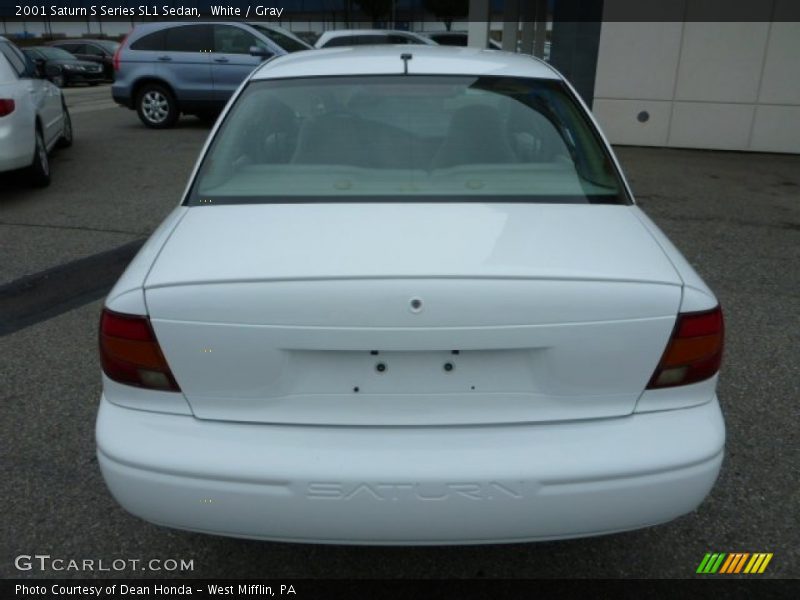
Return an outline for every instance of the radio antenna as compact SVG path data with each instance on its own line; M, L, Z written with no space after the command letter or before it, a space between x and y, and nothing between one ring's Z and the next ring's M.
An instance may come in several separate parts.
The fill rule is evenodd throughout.
M408 75L408 61L412 59L413 59L413 55L410 53L403 53L400 57L404 62L404 75Z

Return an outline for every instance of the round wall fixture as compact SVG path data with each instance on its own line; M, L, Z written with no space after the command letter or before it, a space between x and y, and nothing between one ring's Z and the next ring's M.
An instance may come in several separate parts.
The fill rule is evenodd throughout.
M421 298L415 297L409 300L409 308L412 313L420 313L423 308L423 302Z
M637 120L642 123L644 123L648 121L650 117L649 112L647 111L642 111L637 114Z

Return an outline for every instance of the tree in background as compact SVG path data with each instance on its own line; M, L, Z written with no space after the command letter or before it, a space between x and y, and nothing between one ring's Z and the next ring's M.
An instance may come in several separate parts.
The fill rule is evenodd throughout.
M468 15L469 7L469 0L424 0L424 6L427 11L435 15L437 19L444 23L447 31L451 31L452 23L458 18L464 17Z

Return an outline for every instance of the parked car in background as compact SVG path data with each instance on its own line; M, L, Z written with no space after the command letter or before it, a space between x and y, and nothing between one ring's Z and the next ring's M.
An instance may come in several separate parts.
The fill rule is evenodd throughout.
M422 34L428 37L440 45L451 46L467 46L468 40L468 33L464 31L441 31L437 32L426 32ZM494 50L502 50L502 44L494 39L490 38L486 47ZM547 41L544 43L543 59L549 62L550 56L551 42Z
M65 39L48 42L48 45L62 49L82 60L96 63L102 66L103 70L104 78L109 81L113 81L114 77L113 57L120 44L119 42L113 40L97 39Z
M725 429L716 390L723 344L723 313L711 290L646 214L637 207L611 148L576 91L552 68L531 56L466 48L374 46L325 50L279 57L257 70L239 90L200 156L183 199L147 242L107 297L99 326L103 387L96 428L99 467L114 498L131 513L161 525L214 534L299 542L378 544L496 543L591 536L661 524L695 509L710 492L723 461Z
M13 44L4 37L0 37L0 172L25 169L25 177L32 185L42 187L50 184L50 169L48 153L56 146L66 147L72 144L73 136L71 120L64 98L60 89L42 77L33 61L28 58Z
M87 83L93 86L104 81L103 66L94 62L80 60L66 51L59 48L46 46L22 47L23 52L43 71L46 78L59 87L64 87L77 83Z
M293 31L293 34L308 44L313 46L318 39L321 33L314 31Z
M167 128L174 125L181 113L197 115L203 117L213 116L223 107L240 83L262 62L270 57L313 48L285 29L267 23L213 22L155 22L135 26L114 57L116 76L111 95L117 103L136 110L144 125L153 128Z
M440 45L451 46L467 46L468 38L467 32L461 31L442 31L438 32L426 32L420 34L429 38ZM490 37L487 43L487 48L497 50L502 50L502 45Z
M325 31L314 44L314 48L328 48L346 46L373 45L400 44L411 44L436 45L434 41L427 37L413 32L397 30L361 29L346 29Z

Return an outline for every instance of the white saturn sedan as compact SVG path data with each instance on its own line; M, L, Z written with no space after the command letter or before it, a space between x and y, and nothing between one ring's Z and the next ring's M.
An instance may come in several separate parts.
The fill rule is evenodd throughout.
M48 154L55 146L66 147L72 145L73 137L71 119L61 90L42 76L31 61L15 45L0 36L0 173L24 168L26 180L32 185L42 187L50 184L50 170Z
M548 64L527 56L464 48L382 46L298 52L268 61L241 85L211 133L182 200L141 250L108 296L99 327L104 386L96 428L99 464L112 495L131 513L154 523L207 533L273 540L368 544L492 543L588 536L655 525L694 511L718 478L726 433L715 390L723 343L723 318L717 299L679 252L636 205L610 147L573 88Z

